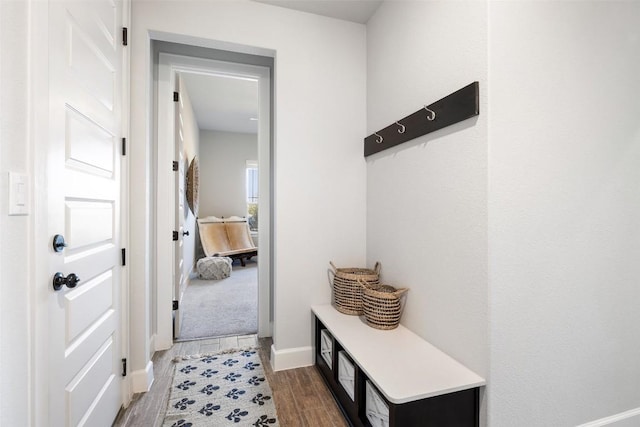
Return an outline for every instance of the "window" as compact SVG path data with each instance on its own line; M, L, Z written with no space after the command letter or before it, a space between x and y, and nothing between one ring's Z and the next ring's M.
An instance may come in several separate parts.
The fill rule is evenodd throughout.
M258 229L258 211L259 191L258 168L257 161L246 161L246 178L247 212L247 218L250 229L254 231Z

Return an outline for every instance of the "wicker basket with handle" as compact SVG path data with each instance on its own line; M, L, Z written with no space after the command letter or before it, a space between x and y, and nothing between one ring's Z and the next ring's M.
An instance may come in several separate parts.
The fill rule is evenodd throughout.
M402 297L409 289L405 288L397 289L391 286L377 283L371 283L364 280L359 280L359 284L363 292L363 313L367 324L372 327L377 329L388 330L395 329L399 324L403 308Z
M376 262L374 269L358 268L338 268L331 262L329 262L333 276L332 284L333 292L333 304L338 311L344 314L353 315L360 315L363 313L362 302L362 288L358 281L363 279L368 283L375 284L379 283L380 262Z

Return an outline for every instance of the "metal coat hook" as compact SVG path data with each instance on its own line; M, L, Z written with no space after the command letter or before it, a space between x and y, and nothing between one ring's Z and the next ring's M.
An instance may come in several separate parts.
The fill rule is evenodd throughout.
M425 105L424 108L426 111L430 113L431 114L427 116L427 120L432 121L436 118L436 112L430 109Z
M374 134L376 137L376 143L380 144L381 143L383 142L383 137L377 133L374 133Z
M398 133L403 134L405 132L406 128L406 126L402 124L397 121L396 120L396 124L401 128L398 129Z

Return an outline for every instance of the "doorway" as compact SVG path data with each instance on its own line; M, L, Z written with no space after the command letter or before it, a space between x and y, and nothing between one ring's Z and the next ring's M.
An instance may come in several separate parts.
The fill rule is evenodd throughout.
M184 132L176 132L176 141L180 142L185 134L197 133L198 137L189 137L194 148L182 150L189 157L198 159L198 200L184 216L187 226L183 255L178 251L177 256L182 257L187 284L176 288L176 293L181 292L179 310L174 329L175 339L179 341L216 337L255 335L258 331L258 285L259 257L255 254L259 238L259 171L258 152L259 82L257 78L245 75L178 71L177 76L181 101L175 110L184 109L176 123L176 128L184 127ZM209 259L211 248L204 248L201 242L218 236L219 229L227 231L245 230L242 248L246 252L219 259ZM220 246L229 243L225 238L212 242ZM176 207L182 203L183 197L178 190ZM196 132L188 131L187 127L196 127ZM198 222L192 225L194 214ZM194 268L189 275L189 267Z
M165 167L175 160L174 135L177 123L173 121L175 105L171 93L181 79L187 80L228 79L239 81L253 81L257 92L257 117L248 117L247 121L254 122L257 158L247 159L258 163L259 210L258 215L260 227L252 233L257 242L260 263L252 260L257 279L257 332L260 337L271 336L272 324L271 237L272 233L271 218L272 159L271 116L271 67L172 53L159 52L157 58L158 69L156 82L157 108L156 140L157 168L156 214L156 286L155 341L154 346L156 350L169 348L174 340L174 318L179 323L183 314L180 310L180 302L184 294L182 284L172 280L178 268L174 262L177 244L173 241L167 243L163 241L167 235L175 234L176 214L173 209L164 209L160 207L172 206L175 202L171 200L177 189L174 172ZM183 263L186 279L196 279L199 244L198 227L194 226L193 232L187 229L178 233L178 242L193 245L193 258ZM209 205L202 212L196 211L194 217L230 216L247 217L249 212L245 208L232 214L214 212ZM178 301L178 310L166 309L172 306L172 301ZM234 263L231 270L243 271L241 265ZM194 158L184 158L185 169ZM202 134L206 136L207 132L223 132L206 130ZM205 177L204 168L200 168L200 173Z

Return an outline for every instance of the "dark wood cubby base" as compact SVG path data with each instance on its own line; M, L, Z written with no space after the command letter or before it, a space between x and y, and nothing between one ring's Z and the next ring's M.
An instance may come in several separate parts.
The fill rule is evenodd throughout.
M378 389L378 394L385 401L389 410L389 427L479 427L479 387L473 388L421 399L400 404L389 402ZM366 415L366 406L365 384L369 379L359 366L358 361L353 359L332 334L332 365L334 369L330 368L321 355L320 331L326 328L315 315L315 351L316 367L327 385L349 425L355 427L372 427ZM351 399L338 380L338 353L344 350L355 367L355 387L354 400Z

